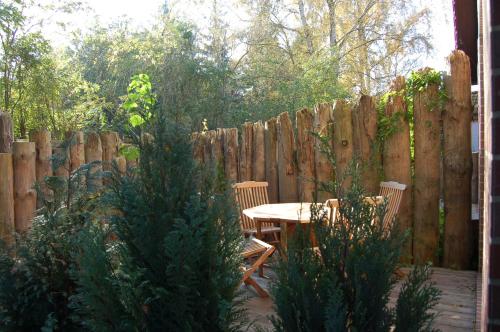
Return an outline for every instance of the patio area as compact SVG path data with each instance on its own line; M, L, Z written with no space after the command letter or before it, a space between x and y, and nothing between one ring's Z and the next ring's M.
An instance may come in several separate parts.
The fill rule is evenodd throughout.
M477 296L481 291L481 281L480 274L475 271L462 271L439 268L433 268L432 280L442 292L441 297L434 310L438 313L434 323L434 328L444 332L477 331L477 323L480 301ZM242 286L248 299L245 303L245 307L248 311L250 321L255 323L254 329L260 328L267 329L271 329L272 325L268 317L274 314L272 298L260 298L251 287ZM273 277L272 272L266 269L266 273L270 276L268 279L258 277L256 272L254 279L265 289L269 289L270 283ZM391 306L393 306L399 293L400 282L391 293ZM407 273L409 269L403 267L403 272Z

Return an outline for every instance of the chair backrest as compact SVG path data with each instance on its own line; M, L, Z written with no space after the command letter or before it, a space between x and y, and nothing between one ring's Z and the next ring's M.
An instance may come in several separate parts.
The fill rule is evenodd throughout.
M331 224L335 223L338 217L339 202L338 199L328 199L325 203L326 206L330 209L329 213L329 220ZM370 197L365 197L364 201L375 206L375 205L379 205L383 203L386 199L382 196L368 196Z
M265 204L269 204L268 194L267 190L268 184L267 182L245 181L247 182L238 183L234 184L233 187L235 193L235 197L238 207L240 214L240 220L241 226L243 230L255 229L256 225L254 221L248 217L244 215L242 211L246 209ZM263 226L267 226L269 224L263 223Z
M406 185L393 181L388 182L381 182L379 195L385 197L387 200L387 205L383 223L384 228L388 227L393 222L397 215L399 209L403 194L406 188Z

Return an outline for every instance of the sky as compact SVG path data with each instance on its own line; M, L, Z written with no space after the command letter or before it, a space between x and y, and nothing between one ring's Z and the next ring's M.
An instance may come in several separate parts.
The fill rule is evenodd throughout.
M122 17L129 17L136 27L147 27L151 25L155 17L160 14L161 8L166 0L84 0L89 9L82 13L65 17L65 21L69 22L69 29L79 28L84 30L92 25L97 17L98 21L104 24L111 23ZM422 6L426 6L432 10L431 31L433 38L434 51L423 62L428 66L440 70L447 70L447 64L446 57L450 54L454 47L452 4L452 0L419 0ZM177 14L194 22L199 26L203 27L207 22L210 10L210 1L196 0L179 0L175 1L167 0L170 8ZM230 27L241 28L242 13L237 10L233 0L219 0L227 7L226 12ZM55 44L64 45L69 42L69 32L63 32L59 26L52 25L46 28L49 36Z

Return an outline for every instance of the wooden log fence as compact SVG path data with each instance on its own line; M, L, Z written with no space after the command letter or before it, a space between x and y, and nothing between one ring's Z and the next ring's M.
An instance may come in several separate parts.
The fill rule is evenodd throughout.
M362 181L368 193L377 194L379 181L397 181L407 185L397 220L400 230L410 231L410 238L404 250L405 262L427 262L457 268L468 268L472 257L470 224L471 138L470 65L464 52L454 52L450 58L451 76L445 79L445 91L448 98L442 110L437 85L430 84L413 95L413 120L409 117L404 95L405 81L399 77L393 82L387 102L381 110L378 100L370 96L362 96L353 103L342 100L320 104L312 109L301 109L292 118L288 111L266 121L243 124L241 128L224 128L193 134L193 157L200 162L217 166L231 182L252 180L267 181L270 202L324 201L333 195L319 191L320 183L344 178L354 156L362 165ZM6 237L12 228L21 231L28 229L35 210L36 194L33 190L33 182L51 174L52 168L48 167L51 154L67 154L68 163L53 171L53 175L67 177L71 171L85 162L102 161L103 170L110 170L112 160L117 161L120 171L125 172L125 162L118 152L121 142L117 133L72 133L73 144L68 148L60 142L51 140L49 132L32 133L31 142L12 142L9 117L1 113L0 144L0 168L0 235ZM390 118L397 129L380 142L380 125L377 120L381 113ZM335 168L321 151L320 137L330 137L324 142L335 154ZM438 256L439 238L440 211L444 211L443 254ZM443 174L439 171L442 162ZM409 133L413 127L413 138ZM415 153L412 159L412 145Z

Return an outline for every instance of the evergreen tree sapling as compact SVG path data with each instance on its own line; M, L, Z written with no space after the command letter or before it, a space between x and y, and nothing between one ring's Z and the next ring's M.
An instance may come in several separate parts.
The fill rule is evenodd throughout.
M299 228L292 238L287 251L288 259L282 262L277 271L277 280L273 287L273 293L277 315L272 321L276 331L390 331L393 326L398 331L429 331L434 315L428 312L437 302L439 291L429 281L430 271L428 267L417 267L403 284L395 310L389 306L389 296L398 281L394 272L398 266L406 234L397 228L397 223L384 227L381 222L385 213L386 203L375 207L365 200L365 192L360 184L359 167L354 161L344 179L320 185L323 190L328 190L333 197L338 197L339 203L338 213L333 224L318 203L313 210L311 226L303 230ZM318 246L314 247L310 235L313 231ZM351 182L348 187L344 184ZM334 162L334 157L329 156Z
M139 147L140 159L138 166L130 176L121 176L114 171L110 191L102 200L109 212L109 221L93 224L81 239L79 258L80 265L75 274L78 281L78 295L74 299L83 324L91 330L102 331L126 330L135 331L226 331L238 328L238 322L242 321L243 313L236 305L234 300L241 277L240 273L242 240L235 204L228 187L211 169L199 167L193 159L189 133L185 131L164 112L153 112L150 120L134 129L139 131L148 126L149 135L137 133L135 144Z

